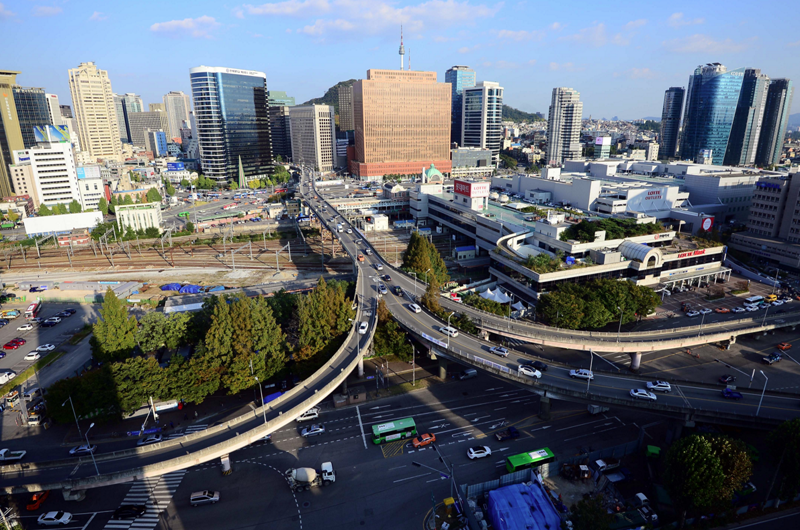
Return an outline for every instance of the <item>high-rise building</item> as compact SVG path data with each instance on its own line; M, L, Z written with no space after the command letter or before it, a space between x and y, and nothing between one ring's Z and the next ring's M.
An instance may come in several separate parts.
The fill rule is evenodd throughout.
M40 202L50 207L59 204L68 204L73 200L80 201L78 189L76 166L73 155L71 143L66 142L52 143L40 142L34 148L14 151L14 164L19 165L28 161L30 162L37 194Z
M12 163L8 165L9 172L12 183L13 191L14 195L28 195L32 200L34 209L39 209L40 203L30 160L21 160L19 164Z
M335 124L335 110L333 106L323 105L306 105L289 107L292 153L292 163L313 167L316 171L325 172L332 171L338 164L335 143L336 139Z
M131 143L131 135L129 115L133 113L144 112L144 106L141 96L131 93L124 94L113 94L118 125L121 142L127 143Z
M793 85L790 79L773 79L769 85L763 123L756 156L756 164L766 166L779 163L793 98Z
M84 211L94 210L98 209L100 199L104 194L104 188L102 174L102 168L97 165L86 165L77 167L77 173L79 197L79 201Z
M127 115L130 126L131 138L131 143L137 147L147 147L147 130L157 130L166 131L168 128L168 122L167 113L162 111L149 111L147 112L135 112Z
M36 140L34 134L34 127L40 127L46 125L51 124L48 104L44 89L40 88L31 88L16 86L12 88L16 106L18 119L23 138L24 148L28 149L36 145Z
M354 130L353 105L353 91L352 86L340 86L338 90L339 114L339 130L344 131L349 131Z
M16 83L16 76L21 72L5 70L0 70L0 194L4 197L10 196L14 193L9 172L9 164L14 163L13 152L24 148L24 142L17 114L15 100L12 90Z
M744 70L744 77L725 155L723 165L734 166L753 165L760 136L769 83L769 78L761 73L759 69L749 69Z
M558 165L567 160L579 159L582 151L580 141L582 110L583 105L580 99L580 93L571 88L559 87L553 89L548 119L547 144L546 159L548 165Z
M443 173L449 173L451 167L450 154L451 88L448 84L437 82L436 73L420 71L377 70L367 70L367 79L357 81L353 86L353 99L355 134L355 154L350 163L350 173L362 177L378 177L388 174L418 175L426 165L434 164Z
M447 70L445 74L445 83L451 83L451 99L452 103L451 120L451 142L460 144L462 141L462 93L465 88L474 87L476 84L476 72L467 66L462 66L456 65Z
M482 81L475 86L464 88L461 96L462 100L462 135L459 145L463 147L472 147L489 149L492 153L492 161L495 166L499 164L499 156L502 145L503 133L502 118L503 96L504 89L496 82Z
M266 178L272 173L273 162L271 146L266 79L266 75L262 72L216 67L199 66L190 70L190 77L197 133L204 176L220 181L235 180L242 186L249 180Z
M148 111L153 112L165 112L165 107L164 103L149 103L148 106Z
M149 151L151 151L154 157L158 157L167 156L168 152L167 134L162 130L153 130L149 129L145 131L145 148Z
M46 94L46 99L48 107L48 114L50 119L50 123L54 125L66 125L62 117L59 102L58 96L55 94Z
M74 118L71 107L68 105L59 105L62 119L70 119Z
M294 96L288 96L285 91L276 91L267 91L268 103L269 106L292 106L296 105Z
M671 87L665 93L662 114L659 142L659 151L662 159L672 159L676 157L677 153L678 142L685 89L682 87Z
M121 160L122 151L113 92L107 71L98 69L94 62L83 63L68 72L71 97L78 126L81 147L84 151L88 151L92 158L106 158L116 160Z
M273 156L276 160L279 155L284 162L292 160L292 145L290 123L290 106L269 106L269 112L272 152Z
M189 115L191 108L191 97L180 91L172 91L163 96L164 107L167 114L169 129L165 131L170 139L176 137L180 137L180 131L184 122L189 120Z

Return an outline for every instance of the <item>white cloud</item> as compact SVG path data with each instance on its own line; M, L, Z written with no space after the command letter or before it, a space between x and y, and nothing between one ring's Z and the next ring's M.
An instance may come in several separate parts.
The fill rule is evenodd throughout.
M252 36L255 38L262 38L263 36L263 34L253 34Z
M635 68L635 67L626 71L624 74L627 78L632 79L653 79L658 75L650 69L646 67L642 68Z
M668 18L667 23L670 26L676 28L689 25L697 25L705 23L705 18L685 19L684 14L681 12L674 13Z
M578 33L563 37L559 40L571 41L595 47L599 47L604 46L607 42L607 40L605 24L600 23L588 28L581 29Z
M628 22L624 27L623 25L623 29L629 31L643 26L647 24L647 20L645 19L639 19Z
M62 7L52 6L37 6L34 10L33 15L37 17L48 17L57 15L63 12Z
M212 38L211 32L221 25L212 17L206 16L202 16L197 18L188 18L181 20L175 20L153 24L150 28L151 31L175 38L188 36L195 38Z
M480 48L480 45L475 45L471 47L466 46L458 49L458 52L464 54L464 53L468 53L476 50Z
M285 0L287 1L267 3L257 6L246 4L239 8L234 9L235 15L240 18L244 18L244 11L251 15L292 16L300 17L311 16L318 16L330 10L330 3L326 0Z
M514 30L501 30L497 32L497 38L518 41L525 41L535 39L540 40L544 35L543 33L538 31Z
M91 21L104 21L108 19L109 17L103 13L98 11L94 11L94 12L89 19Z
M800 40L792 42L786 44L787 47L795 47L800 46Z
M0 3L0 19L13 17L16 14L6 9L3 3Z
M565 25L558 22L553 22L548 28L554 31L558 31L564 28L566 26Z
M670 51L680 53L695 53L714 54L733 53L740 52L748 48L756 38L754 37L745 41L736 42L729 38L724 40L718 41L707 35L699 34L695 34L689 37L674 39L665 41L661 44Z
M573 72L582 70L584 68L578 68L571 62L564 63L560 64L552 61L549 65L549 69L552 71L562 71Z
M485 61L480 65L485 68L506 69L516 69L520 67L520 65L516 63L503 60L493 62Z
M298 33L303 33L314 36L321 36L326 33L331 32L348 32L354 30L357 26L351 22L343 19L327 20L318 19L313 25L308 25L297 30Z
M534 59L527 61L527 65L531 66L535 65L537 61Z

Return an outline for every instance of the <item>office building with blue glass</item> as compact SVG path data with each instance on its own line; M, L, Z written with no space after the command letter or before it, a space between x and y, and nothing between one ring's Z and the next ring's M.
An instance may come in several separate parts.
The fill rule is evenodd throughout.
M763 166L768 166L779 162L784 141L793 97L793 83L788 79L773 79L769 85L761 133L756 158L756 164Z
M241 186L252 180L266 178L271 174L273 167L266 76L263 72L241 70L221 67L200 66L190 69L190 77L198 142L204 175L217 181L235 181Z
M662 114L659 142L659 152L661 159L669 160L675 158L677 153L678 141L685 89L681 87L671 87L665 93Z
M747 166L754 165L759 137L761 132L768 87L769 83L769 78L761 73L759 69L753 69L747 68L745 71L733 124L723 164L731 166Z
M34 132L34 127L40 127L53 124L50 118L48 105L45 90L41 88L30 88L14 86L12 91L15 102L20 130L21 130L25 149L29 149L37 145L37 143Z
M451 143L456 143L461 145L463 128L462 111L462 97L464 89L476 86L476 72L467 66L457 66L452 67L445 72L445 83L450 83L452 86L452 95L451 100L452 104L451 123Z

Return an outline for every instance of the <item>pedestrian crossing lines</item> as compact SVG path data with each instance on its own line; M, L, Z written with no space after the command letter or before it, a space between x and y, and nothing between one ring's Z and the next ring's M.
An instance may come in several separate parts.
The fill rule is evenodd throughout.
M157 477L153 477L135 481L120 505L146 505L146 510L144 514L134 519L122 520L111 520L104 526L104 530L148 530L153 528L158 524L160 512L165 511L179 486L187 470L180 470Z
M208 428L208 424L194 424L196 425L191 425L181 432L174 433L168 436L166 439L169 440L180 438L190 434L202 431Z
M502 341L506 344L513 347L516 346L528 345L529 343L518 339L502 337Z

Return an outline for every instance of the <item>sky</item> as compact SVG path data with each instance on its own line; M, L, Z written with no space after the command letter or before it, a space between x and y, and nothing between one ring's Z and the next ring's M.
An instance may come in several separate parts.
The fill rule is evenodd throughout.
M690 74L700 63L719 62L730 68L759 67L768 77L800 80L800 34L796 30L800 16L784 2L728 0L618 3L612 2L437 0L294 0L247 4L202 0L184 1L0 0L0 34L6 52L0 59L0 68L20 71L19 85L41 87L58 95L62 104L70 104L67 70L89 60L108 71L115 93L139 93L146 103L161 102L162 95L174 89L190 93L189 69L202 64L266 72L268 89L285 91L300 103L319 96L340 80L365 78L368 68L399 68L400 25L403 25L406 67L410 59L413 70L436 71L440 82L451 65L468 65L476 71L478 80L497 81L505 88L504 103L526 111L547 113L552 87L565 86L580 91L585 116L630 119L661 115L664 91L671 86L686 86ZM793 100L793 112L800 112L800 94Z

